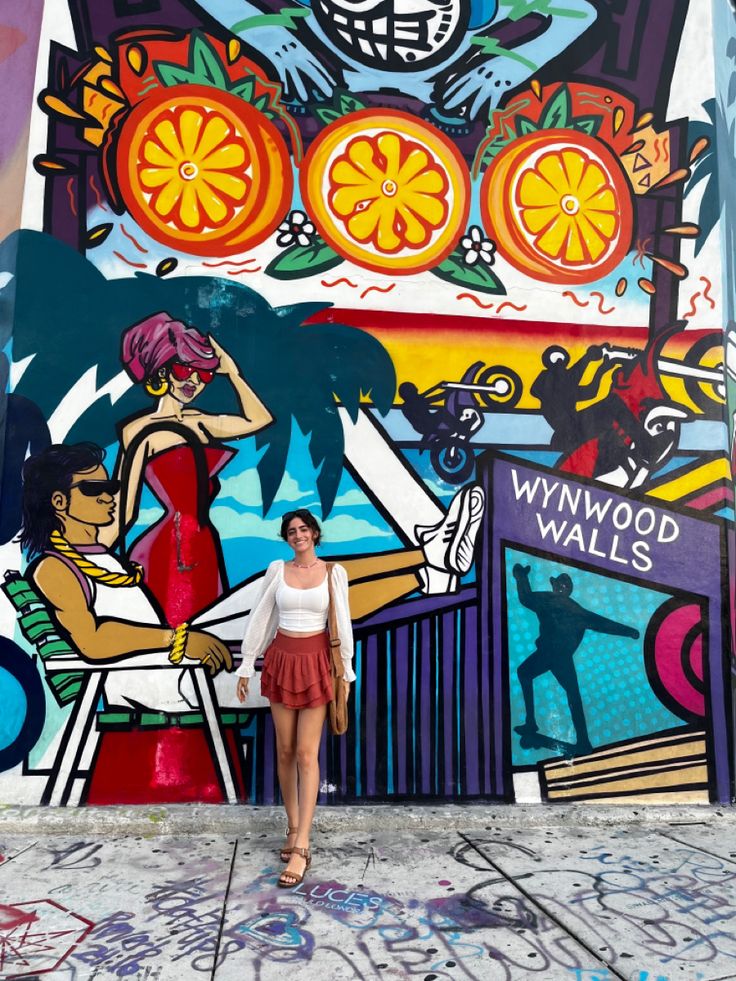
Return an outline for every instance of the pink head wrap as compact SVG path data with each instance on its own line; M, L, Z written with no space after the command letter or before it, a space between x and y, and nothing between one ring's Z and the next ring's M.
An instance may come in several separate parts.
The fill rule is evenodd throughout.
M201 369L214 370L219 366L219 360L207 338L196 329L174 319L166 312L159 312L128 328L122 336L121 360L132 379L138 383L154 377L159 368L173 361Z

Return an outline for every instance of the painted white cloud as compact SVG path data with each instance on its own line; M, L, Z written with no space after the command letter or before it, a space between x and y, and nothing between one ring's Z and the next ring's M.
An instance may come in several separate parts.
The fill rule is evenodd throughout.
M353 517L349 515L340 515L328 519L322 524L324 538L327 545L337 542L353 541L365 538L380 537L392 537L393 533L375 526L365 519Z
M297 481L286 473L281 483L275 499L277 501L297 501L311 496L311 491L301 489Z
M453 497L457 492L459 488L435 480L430 478L428 479L424 478L424 482L428 489L438 497L443 498Z
M222 539L232 539L253 537L274 540L279 540L280 518L264 519L257 514L246 512L240 512L226 505L217 505L211 509L211 519L216 526Z
M369 504L370 502L366 495L359 489L353 488L338 496L335 500L335 506L356 506Z
M255 468L250 468L234 476L224 478L221 482L221 486L218 495L219 500L230 498L235 500L245 506L260 506L262 502L260 483L257 472Z
M249 468L239 474L223 479L218 496L219 500L232 499L247 507L260 507L262 503L262 495L259 477L255 468ZM286 472L283 478L276 496L275 500L292 502L311 497L311 492L300 487L296 479Z
M223 539L258 538L274 541L279 539L280 517L264 519L254 513L241 513L226 505L217 505L212 509L211 517ZM377 527L364 519L356 519L346 514L327 519L322 525L326 545L331 546L336 543L360 540L370 538L392 537L392 532Z
M140 509L136 518L136 525L149 526L159 519L164 512L163 508L159 507L153 507L149 508Z

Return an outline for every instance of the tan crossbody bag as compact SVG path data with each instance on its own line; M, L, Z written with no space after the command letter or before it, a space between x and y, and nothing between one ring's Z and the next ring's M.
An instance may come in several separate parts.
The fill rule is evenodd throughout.
M331 664L331 673L333 689L333 699L328 705L328 723L331 734L336 735L342 735L347 731L348 725L347 694L344 686L341 682L344 674L344 666L341 655L341 643L337 626L337 619L334 600L332 574L335 563L327 563L327 572L329 598L328 617L328 629L330 640Z

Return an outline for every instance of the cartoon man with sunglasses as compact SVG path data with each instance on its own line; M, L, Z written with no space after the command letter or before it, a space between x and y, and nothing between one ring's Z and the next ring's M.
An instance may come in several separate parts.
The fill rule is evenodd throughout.
M102 462L104 451L92 443L71 446L53 445L26 460L23 471L24 488L21 545L34 560L27 573L50 604L58 622L82 656L92 661L110 661L145 652L160 652L165 664L174 641L174 628L163 625L141 580L141 569L124 565L99 542L99 531L114 522L119 481L110 479ZM185 639L184 657L206 664L213 674L223 668L232 669L232 659L227 646L211 634L191 629ZM159 690L158 699L171 702L171 709L183 707L179 690L172 690L169 698ZM118 703L109 686L117 683L112 675L105 693L111 702ZM131 678L125 679L129 691Z
M20 542L30 556L36 556L26 573L46 600L60 630L84 659L104 665L119 661L118 670L105 672L104 697L106 705L135 713L149 711L168 714L172 724L148 730L131 721L131 730L102 732L86 792L89 803L186 800L196 779L205 799L222 800L215 765L203 729L184 729L174 720L199 706L192 674L181 661L200 662L213 674L232 669L232 657L226 644L211 633L185 623L167 625L159 615L151 593L142 582L142 568L123 561L100 543L100 532L114 523L119 482L110 478L103 464L104 450L94 444L53 445L26 460L23 469L23 527ZM171 789L171 772L178 775L176 788Z

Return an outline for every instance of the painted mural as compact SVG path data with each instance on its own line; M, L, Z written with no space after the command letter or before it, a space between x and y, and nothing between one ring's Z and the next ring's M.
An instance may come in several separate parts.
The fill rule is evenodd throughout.
M676 0L294 0L71 0L43 17L22 224L0 244L4 440L1 514L0 799L24 804L277 801L274 728L256 676L246 705L237 702L231 669L266 566L282 549L277 532L283 513L307 505L323 518L323 556L338 558L348 571L357 656L348 735L321 743L322 802L452 799L567 802L730 802L733 797L732 667L733 497L729 423L733 286L719 253L733 244L728 179L736 13ZM170 628L191 623L185 656L168 657Z

